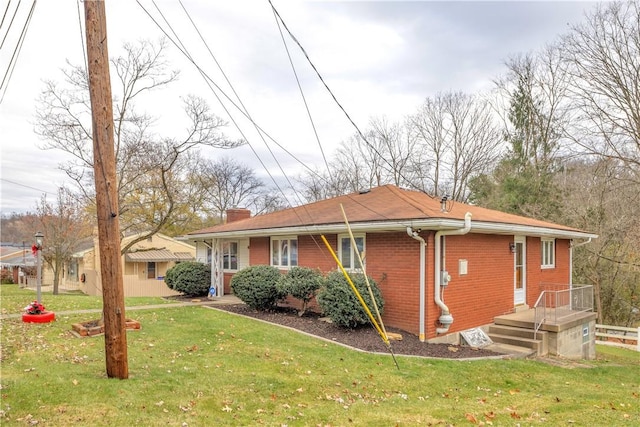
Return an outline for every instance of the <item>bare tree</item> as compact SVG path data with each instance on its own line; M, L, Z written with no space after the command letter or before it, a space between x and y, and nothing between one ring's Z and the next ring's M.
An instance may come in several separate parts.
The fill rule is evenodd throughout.
M560 44L568 71L572 78L570 89L577 122L571 136L573 141L585 154L616 159L624 163L628 169L634 173L636 181L640 181L640 4L636 2L616 2L600 4L587 18L586 22L572 27L570 32L563 38Z
M203 161L199 171L200 186L207 197L203 203L217 213L220 222L223 218L227 209L237 207L245 207L251 209L256 215L276 210L284 205L282 200L275 191L269 190L261 180L257 177L251 168L227 157L214 161Z
M36 215L26 215L24 226L32 230L40 231L46 236L42 251L43 260L52 269L54 277L53 288L53 294L58 294L60 281L64 273L64 269L77 249L79 243L85 238L89 238L92 231L86 220L85 213L82 206L77 197L66 188L61 187L58 191L55 203L48 202L45 194L43 195L36 206Z
M615 159L602 159L594 161L576 161L568 164L563 174L557 176L558 184L565 192L563 220L570 225L597 233L599 237L587 245L577 248L574 255L574 280L578 283L593 284L595 292L595 301L600 323L630 326L638 321L638 300L640 296L640 220L637 214L637 208L640 204L640 184L622 178L632 178L633 174L622 161Z
M416 154L414 158L422 164L426 163L432 166L427 170L421 169L429 174L426 179L432 187L424 190L432 192L435 197L447 194L457 201L467 201L469 194L469 184L472 178L487 172L493 167L500 155L502 139L488 102L478 96L473 96L458 92L448 92L439 94L433 98L427 98L415 115L411 116L408 122L419 145L413 150Z
M185 135L180 139L158 137L154 132L154 118L146 113L138 113L135 103L143 101L144 95L175 82L179 73L170 70L164 58L165 42L153 43L144 41L136 45L124 44L125 55L112 60L115 77L113 85L114 95L115 152L116 156L121 233L142 233L137 241L132 241L122 249L123 253L135 243L184 219L183 207L195 193L188 177L189 164L194 160L187 154L200 147L234 148L243 142L228 140L220 131L227 124L214 114L203 99L190 95L183 99L186 122ZM66 82L62 88L52 81L47 82L39 100L36 130L46 141L44 148L61 150L71 155L72 160L60 167L74 180L90 204L94 203L91 116L85 67L71 66L64 71Z

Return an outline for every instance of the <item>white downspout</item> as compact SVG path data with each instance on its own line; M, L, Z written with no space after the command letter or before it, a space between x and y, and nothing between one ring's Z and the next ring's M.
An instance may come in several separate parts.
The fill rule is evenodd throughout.
M425 252L426 244L424 239L415 231L411 227L407 227L407 234L414 239L420 242L419 274L419 297L420 301L419 306L419 338L421 342L425 342L425 300L426 290L425 277L426 279L425 268L426 259Z
M437 334L443 334L448 332L450 326L453 322L453 318L449 311L449 309L445 304L441 298L441 236L450 235L463 235L468 233L471 228L471 220L472 214L468 211L465 215L464 227L460 229L450 230L443 230L436 232L435 236L434 253L435 258L434 267L434 299L436 303L441 309L441 316L439 317L439 321L442 327L436 329Z
M586 241L575 244L574 244L573 240L571 241L570 248L569 270L570 277L569 278L569 282L570 290L573 286L573 278L572 280L573 274L573 249L587 244L591 242L592 240L591 236Z

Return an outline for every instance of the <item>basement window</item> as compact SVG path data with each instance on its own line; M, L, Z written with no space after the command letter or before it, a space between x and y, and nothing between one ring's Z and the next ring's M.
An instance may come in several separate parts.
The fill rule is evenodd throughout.
M555 239L541 239L541 268L555 268Z

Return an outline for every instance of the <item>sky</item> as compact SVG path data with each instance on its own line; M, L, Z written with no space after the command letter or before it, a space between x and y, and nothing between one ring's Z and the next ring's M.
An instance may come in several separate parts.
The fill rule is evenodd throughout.
M493 81L504 73L507 58L540 49L584 19L584 13L592 10L596 3L572 1L489 1L304 1L272 0L272 4L302 46L338 101L361 130L366 129L371 117L399 120L416 111L425 98L449 91L476 93L493 89ZM106 5L109 56L121 55L123 44L146 40L156 41L164 34L149 14L167 29L163 16L199 66L229 97L234 95L215 63L219 63L255 122L290 153L310 167L323 167L323 153L329 161L338 145L357 132L312 70L302 53L285 33L285 39L304 95L303 99L268 0L211 1L207 0L107 0ZM0 28L0 71L5 82L0 93L0 210L2 214L33 212L43 194L53 203L58 188L70 182L57 166L69 158L59 150L43 150L44 142L34 131L36 101L47 80L64 83L63 68L84 63L84 5L76 0L50 0L38 2L7 84L6 72L31 5L29 1L9 2L7 17L19 7L11 24L6 17ZM205 98L214 112L230 123L224 132L231 138L245 137L250 145L230 151L202 151L207 157L230 156L254 168L258 176L269 179L266 170L278 177L280 166L291 179L303 168L280 148L269 143L273 157L253 127L227 102L228 114L194 66L169 42L167 58L171 68L181 71L179 80L170 87L151 95L136 106L154 117L157 135L181 139L187 126L181 108L181 98L192 93ZM318 136L317 140L305 106L305 99Z

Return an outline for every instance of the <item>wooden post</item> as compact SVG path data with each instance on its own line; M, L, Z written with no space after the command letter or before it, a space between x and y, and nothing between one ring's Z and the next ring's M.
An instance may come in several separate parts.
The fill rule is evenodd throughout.
M123 379L128 378L128 366L123 281L120 248L120 232L119 227L117 186L114 147L114 129L107 43L106 16L104 0L90 0L84 2L88 64L89 84L92 114L94 167L101 277L103 293L103 310L105 337L105 349L107 377Z

